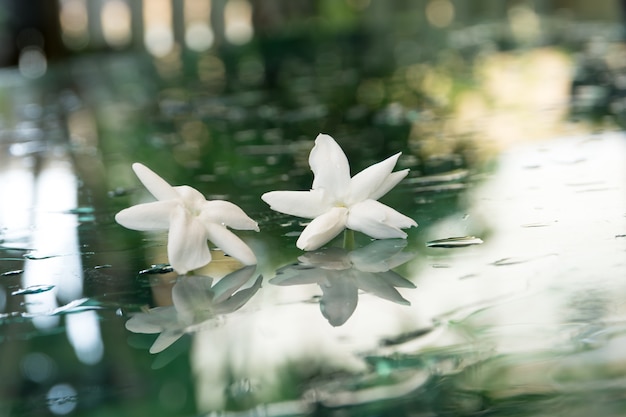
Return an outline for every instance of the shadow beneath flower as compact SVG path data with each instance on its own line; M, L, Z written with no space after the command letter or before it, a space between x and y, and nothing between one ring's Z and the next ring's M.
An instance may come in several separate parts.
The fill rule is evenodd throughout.
M194 333L203 328L219 325L225 315L232 313L243 307L256 293L261 287L263 278L260 274L248 288L240 289L253 279L256 271L256 266L247 266L228 274L215 283L212 277L199 275L185 276L179 276L172 289L172 297L173 305L152 308L147 311L134 314L126 323L126 328L133 333L152 334L160 334L149 349L150 353L156 354L165 350L184 335Z
M306 253L298 258L299 264L289 265L279 269L275 278L269 280L271 284L282 286L317 284L321 287L320 309L323 315L332 326L341 326L351 317L357 307L360 290L402 305L410 305L409 301L402 297L396 288L415 288L414 284L391 269L407 262L415 257L415 253L403 252L407 242L403 240L377 240L365 247L350 251L342 248L332 247Z

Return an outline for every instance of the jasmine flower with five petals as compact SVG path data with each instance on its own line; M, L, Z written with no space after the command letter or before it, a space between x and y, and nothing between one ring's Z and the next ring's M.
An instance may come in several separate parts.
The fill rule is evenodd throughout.
M309 157L309 163L314 175L311 191L274 191L263 194L261 198L275 211L304 218L313 219L305 228L296 243L297 248L308 251L318 249L335 237L346 228L362 232L375 239L394 238L406 238L406 233L400 229L418 226L414 220L377 201L403 179L408 173L408 169L392 172L399 157L399 153L367 168L351 178L349 165L346 155L331 136L319 133Z
M257 223L248 217L240 207L227 201L219 200L207 201L199 191L189 186L172 186L147 167L139 163L134 163L132 167L139 180L158 201L141 204L124 209L115 215L115 220L124 227L135 230L145 231L168 230L168 239L167 250L169 261L173 269L180 274L185 274L190 271L204 266L210 262L212 257L206 241L209 240L222 249L225 253L234 257L246 265L254 265L257 261L253 252L244 242L227 228L259 231Z

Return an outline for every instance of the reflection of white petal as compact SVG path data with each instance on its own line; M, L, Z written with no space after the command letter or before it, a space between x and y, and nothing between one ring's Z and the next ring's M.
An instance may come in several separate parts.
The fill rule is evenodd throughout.
M349 253L349 257L355 268L361 271L370 272L383 272L407 262L416 255L412 253L400 252L405 248L407 244L405 240L393 239L391 240L377 240L364 247L354 250Z
M341 147L337 144L333 138L325 134L319 134L315 141L315 145L310 154L309 159L309 163L314 174L313 189L326 189L332 198L337 199L344 195L348 192L350 185L350 170L347 158Z
M379 191L386 180L390 175L401 153L397 153L381 162L372 165L355 175L352 179L350 185L350 194L349 201L346 201L347 204L351 204L368 199L374 194L382 196Z
M211 291L212 278L204 276L187 276L178 280L172 289L172 300L178 314L180 322L187 324L193 324L195 317L200 313L206 312L211 306L213 293Z
M170 226L168 240L168 258L171 265L177 273L184 274L191 270L201 267L207 264L211 261L211 256L207 242L207 234L204 227L195 217L189 216L185 208L178 206L172 211L170 219Z
M303 231L296 244L298 248L309 251L317 249L338 235L346 226L346 222L348 215L348 209L344 207L334 207L326 213L314 219Z
M159 333L166 327L177 323L177 319L176 310L171 306L164 307L157 307L153 308L148 312L141 312L134 315L125 323L126 329L134 333L150 334Z
M384 279L382 274L361 272L355 274L358 287L363 290L384 299L404 305L410 305L410 302L405 299L401 295L393 285Z
M347 222L347 227L353 230L362 232L376 239L395 238L406 238L407 234L399 229L418 225L413 220L389 207L374 200L366 200L351 207L349 216Z
M346 249L335 247L330 247L319 251L308 252L298 257L298 260L304 265L310 265L324 269L335 270L344 270L352 267L352 263L350 257L350 253Z
M353 279L349 276L345 276L341 273L327 271L326 281L320 284L323 294L320 301L320 308L322 313L332 326L341 326L350 318L357 306L358 300L358 289Z
M312 190L310 191L275 191L266 193L261 196L262 200L269 204L271 209L275 211L299 217L308 218L314 218L322 214L329 209L329 205L325 200L325 194L323 190Z
M252 230L259 231L258 225L255 221L248 217L242 209L236 205L230 202L221 200L215 200L211 201L204 201L202 204L202 211L199 216L203 221L222 224L231 228L241 230Z
M281 286L303 285L308 284L315 284L323 281L329 272L320 268L300 265L290 265L281 268L276 271L276 276L270 280L270 284Z
M170 346L175 342L181 337L183 336L184 332L182 329L177 329L173 330L166 330L159 335L148 351L153 354L161 352Z
M165 230L169 228L170 211L178 204L174 199L168 201L159 201L136 205L125 209L116 214L115 219L117 223L129 229L144 231Z
M259 276L254 283L250 288L243 289L238 291L228 298L217 303L215 307L216 314L228 314L233 312L239 309L245 305L256 293L261 287L263 277L259 275Z
M166 182L166 181L144 165L139 163L133 163L132 168L139 179L152 195L158 200L166 200L178 198L178 194L171 185Z
M394 172L388 175L384 182L375 190L370 194L369 198L375 200L379 199L383 196L398 184L401 180L405 178L409 172L409 169L405 169L400 171Z
M253 277L256 270L256 266L246 266L228 274L218 281L211 289L214 295L214 302L221 302L229 297L242 286L248 282Z
M204 226L208 239L220 248L225 253L237 259L245 265L253 265L257 263L256 257L252 251L240 238L223 226L213 223L205 223Z

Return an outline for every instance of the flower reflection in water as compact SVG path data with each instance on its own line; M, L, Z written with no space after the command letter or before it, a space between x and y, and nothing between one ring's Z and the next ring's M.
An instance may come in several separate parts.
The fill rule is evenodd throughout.
M172 289L173 306L161 306L153 308L146 312L137 313L126 322L126 327L130 332L151 334L159 333L158 337L151 346L150 353L157 353L161 352L170 346L185 334L193 333L206 326L216 325L223 316L239 309L247 303L261 287L262 278L260 274L249 288L240 289L253 278L256 270L255 266L248 266L235 271L227 275L215 284L212 277L199 275L180 276Z
M319 309L332 326L341 326L349 319L357 307L359 289L395 303L406 305L411 305L398 291L395 287L408 288L415 288L415 285L391 269L407 262L416 255L403 251L407 241L395 239L375 241L365 247L350 251L342 248L332 247L304 254L298 258L300 263L283 267L277 271L277 276L270 283L283 286L313 284L318 284L322 290Z

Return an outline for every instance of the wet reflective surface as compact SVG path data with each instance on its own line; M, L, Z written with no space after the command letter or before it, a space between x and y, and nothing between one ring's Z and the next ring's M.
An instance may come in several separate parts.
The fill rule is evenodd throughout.
M415 52L417 43L405 34L394 34L390 50L381 38L293 39L317 47L307 55L297 41L280 59L260 45L239 52L155 59L137 55L97 55L64 62L37 81L25 80L9 69L0 74L0 416L70 415L165 416L226 415L455 415L523 416L624 414L626 256L626 138L620 130L619 94L600 107L590 92L607 87L588 75L585 47L527 46L518 39L513 51L482 42L495 34L481 25L451 31L439 50ZM420 227L407 230L409 238L374 241L359 233L344 233L317 251L301 252L294 245L307 220L272 212L259 196L273 190L307 190L312 180L307 157L319 132L331 134L345 150L354 173L400 151L398 169L411 168L409 176L380 200L417 221ZM231 200L259 223L261 232L237 232L259 257L257 267L245 267L213 247L214 262L190 275L177 276L167 264L166 235L125 230L112 219L119 210L151 199L129 168L136 161L146 164L173 185L191 184L208 198ZM610 59L622 45L607 41L604 62L617 78L620 66Z

